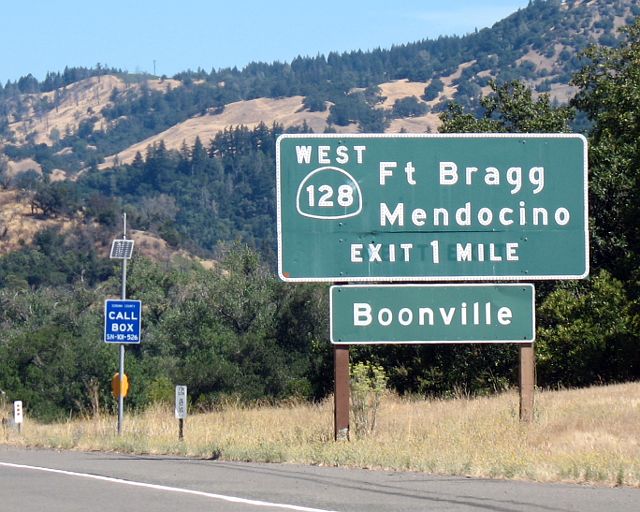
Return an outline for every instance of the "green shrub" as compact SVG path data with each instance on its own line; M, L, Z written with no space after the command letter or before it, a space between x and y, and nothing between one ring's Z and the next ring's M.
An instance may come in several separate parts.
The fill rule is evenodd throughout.
M385 392L387 387L387 375L382 367L368 362L364 363L361 362L351 366L350 372L351 400L351 407L353 416L355 433L357 437L363 437L374 432L376 425L376 417L381 399Z

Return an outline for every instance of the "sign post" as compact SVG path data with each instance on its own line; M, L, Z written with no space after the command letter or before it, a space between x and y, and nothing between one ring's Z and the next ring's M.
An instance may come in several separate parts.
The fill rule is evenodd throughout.
M19 434L21 431L23 420L23 406L22 401L18 400L14 402L14 421L17 426Z
M105 329L104 342L120 342L119 352L120 356L119 375L125 376L124 366L125 358L125 343L140 343L140 335L141 306L140 301L126 301L127 260L131 259L134 245L134 241L127 238L126 233L127 229L126 218L126 213L123 213L123 235L122 239L113 240L110 255L110 259L122 259L122 278L121 301L105 301ZM117 434L121 435L123 420L124 378L119 380L120 388L118 395L118 415ZM138 318L133 318L135 314ZM112 312L113 316L109 317ZM137 333L135 330L137 325Z
M184 436L184 420L187 416L187 386L181 385L177 385L175 388L175 416L179 422L179 440L183 440Z
M349 420L350 414L350 378L349 349L349 345L334 345L334 373L335 377L334 388L334 439L337 441L344 441L349 440L349 430L350 424Z
M535 377L535 355L533 343L520 345L519 352L520 367L519 368L519 380L520 400L519 417L522 422L529 423L533 421L534 413L534 399Z

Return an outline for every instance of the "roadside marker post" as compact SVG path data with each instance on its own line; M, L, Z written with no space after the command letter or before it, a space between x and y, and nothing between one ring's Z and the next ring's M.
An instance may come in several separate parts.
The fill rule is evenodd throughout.
M22 433L21 432L23 421L23 406L22 401L18 400L14 402L14 423L17 425L18 433Z
M178 437L181 442L184 438L184 421L187 416L187 386L183 385L177 385L175 388L175 417L178 419L179 433Z

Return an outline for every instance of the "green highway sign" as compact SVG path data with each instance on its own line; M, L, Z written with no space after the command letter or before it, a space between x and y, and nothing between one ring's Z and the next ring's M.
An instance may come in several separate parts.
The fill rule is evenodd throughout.
M582 278L588 274L587 149L585 137L575 134L461 134L449 135L367 134L286 135L277 140L277 178L278 264L280 277L285 281L370 282L393 281L432 281L569 279Z
M332 286L330 296L331 327L330 338L333 344L402 343L532 343L535 338L534 287L530 284L463 284L455 285L433 284L406 284L402 285L366 285Z

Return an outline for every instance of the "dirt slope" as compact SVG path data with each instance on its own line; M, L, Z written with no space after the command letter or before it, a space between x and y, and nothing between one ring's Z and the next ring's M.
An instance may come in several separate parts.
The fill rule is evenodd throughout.
M143 154L148 146L163 140L168 149L179 149L184 142L190 147L198 136L205 145L219 132L230 127L242 125L252 128L263 122L269 126L276 122L286 127L302 125L305 121L314 132L323 132L327 124L328 110L324 112L311 112L304 110L302 95L279 99L260 98L252 100L235 102L227 105L221 114L209 114L189 119L127 148L116 155L109 156L100 168L112 167L116 161L122 163L129 163L134 159L136 152ZM350 131L355 127L337 127L344 131Z
M162 91L180 86L182 82L175 80L166 80L150 79L131 84L113 75L103 75L82 80L54 91L38 94L28 94L25 98L30 106L30 115L23 121L11 123L10 127L18 143L23 143L29 134L33 134L35 143L52 145L52 137L57 130L58 136L63 136L66 131L76 132L81 122L91 118L96 118L95 129L102 129L106 128L106 122L101 113L102 109L109 105L112 91L116 89L123 91L134 91L140 88L143 83L150 89ZM45 113L40 113L38 106L41 102L46 102L54 107Z

